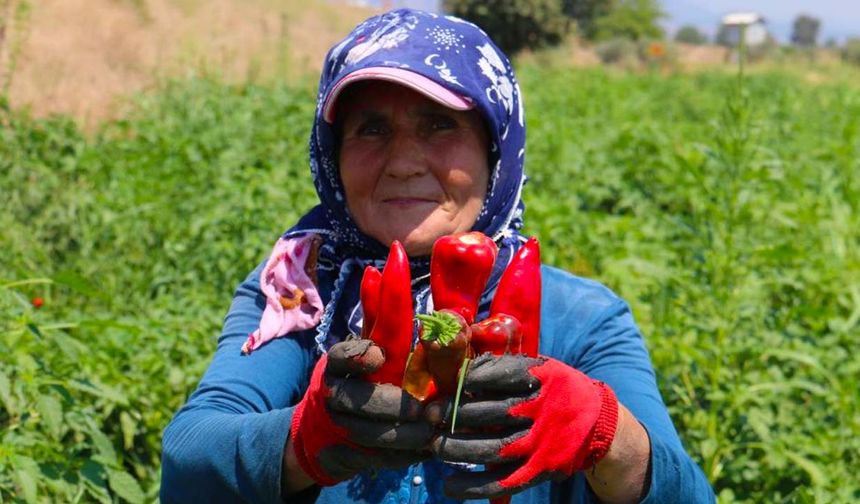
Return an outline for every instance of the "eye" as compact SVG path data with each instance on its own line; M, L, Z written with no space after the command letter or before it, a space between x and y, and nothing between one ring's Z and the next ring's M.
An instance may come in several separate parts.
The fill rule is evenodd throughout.
M355 132L357 136L379 136L388 133L388 128L385 122L380 119L369 119L357 125Z
M428 119L430 129L434 131L440 131L456 129L458 125L457 121L454 118L444 114L432 114Z

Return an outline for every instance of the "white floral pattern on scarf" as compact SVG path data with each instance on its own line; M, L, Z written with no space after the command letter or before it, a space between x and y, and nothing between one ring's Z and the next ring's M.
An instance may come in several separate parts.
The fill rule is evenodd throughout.
M390 18L388 22L376 29L370 36L360 35L354 40L358 43L352 47L347 54L344 61L346 65L354 64L382 49L391 49L396 47L409 38L410 33L417 25L417 19L409 20L395 15Z

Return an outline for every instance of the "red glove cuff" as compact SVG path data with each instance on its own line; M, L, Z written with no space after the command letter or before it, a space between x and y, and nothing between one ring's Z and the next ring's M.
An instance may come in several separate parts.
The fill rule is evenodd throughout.
M616 433L618 421L618 404L617 397L609 386L602 382L594 380L594 385L600 389L601 408L595 425L589 448L591 454L591 458L587 466L582 469L588 469L605 457L611 446Z
M295 409L291 423L290 434L298 463L308 476L321 486L331 486L339 481L328 476L319 463L318 456L323 449L336 444L348 443L345 429L334 424L328 413L325 403L326 398L331 393L325 384L324 375L327 362L327 354L318 361L313 371L308 388L304 396Z
M300 433L299 428L304 410L305 401L301 401L295 409L291 424L290 433L296 458L302 470L320 486L331 486L338 482L326 476L318 464L314 463L312 458L308 457L306 452L303 438Z

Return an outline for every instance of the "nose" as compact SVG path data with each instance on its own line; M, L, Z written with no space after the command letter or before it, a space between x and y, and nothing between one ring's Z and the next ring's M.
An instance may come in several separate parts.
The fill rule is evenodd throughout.
M428 170L428 163L421 144L421 139L414 132L402 131L398 131L391 136L387 151L387 159L385 165L385 175L396 178L408 178L425 174Z

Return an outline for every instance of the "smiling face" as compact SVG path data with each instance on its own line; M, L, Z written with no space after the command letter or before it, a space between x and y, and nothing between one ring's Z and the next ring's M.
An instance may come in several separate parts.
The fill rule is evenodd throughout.
M371 81L343 94L336 107L341 134L339 157L339 168L350 214L361 231L386 245L395 240L401 240L410 256L428 255L436 239L447 234L470 230L479 215L487 189L489 173L487 156L488 138L481 118L477 111L455 111L437 103L406 87L381 81Z

